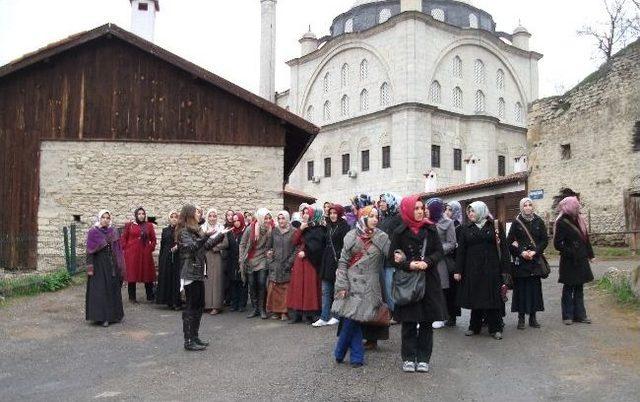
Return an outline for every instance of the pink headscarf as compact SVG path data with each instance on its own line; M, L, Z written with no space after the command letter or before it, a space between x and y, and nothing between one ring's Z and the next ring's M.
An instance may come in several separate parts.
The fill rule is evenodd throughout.
M574 196L563 198L558 205L558 210L560 213L556 221L556 226L558 221L562 216L566 216L577 222L581 232L584 239L588 238L587 222L583 215L580 214L580 210L581 206L578 198ZM554 232L555 234L555 227Z

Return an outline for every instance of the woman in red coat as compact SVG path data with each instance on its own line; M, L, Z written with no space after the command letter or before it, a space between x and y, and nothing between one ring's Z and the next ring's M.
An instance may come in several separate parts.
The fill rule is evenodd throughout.
M128 292L130 302L137 303L136 296L136 283L144 283L146 292L147 300L151 302L154 298L153 285L156 278L156 273L155 266L152 254L156 246L156 236L153 224L147 221L146 211L140 206L134 213L135 220L126 224L121 238L124 252L126 269L126 280L128 283Z

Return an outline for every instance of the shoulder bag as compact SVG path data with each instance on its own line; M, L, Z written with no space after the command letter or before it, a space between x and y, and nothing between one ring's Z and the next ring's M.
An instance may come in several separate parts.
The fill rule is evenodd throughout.
M541 271L541 276L544 280L549 276L551 271L550 266L543 252L539 256ZM531 234L519 217L517 217L516 220L520 225L523 229L526 234L534 247L537 247L537 245Z
M400 306L404 306L418 301L424 298L426 287L426 280L424 272L420 271L408 271L397 269L393 275L392 295L395 305ZM424 260L427 246L427 237L425 237L423 244L421 259Z

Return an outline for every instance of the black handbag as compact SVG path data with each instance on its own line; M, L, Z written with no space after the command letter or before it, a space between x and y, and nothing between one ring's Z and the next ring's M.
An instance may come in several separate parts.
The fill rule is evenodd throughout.
M541 271L541 277L544 279L548 278L551 272L550 265L548 262L544 253L541 253L539 256L538 254ZM537 247L536 243L531 234L526 227L522 221L517 216L516 220L521 226L525 232L534 247Z
M426 280L425 273L421 271L408 271L397 269L393 275L392 296L395 305L400 306L404 306L419 301L424 298L426 289ZM422 251L422 259L424 260L427 244L427 240L425 236Z

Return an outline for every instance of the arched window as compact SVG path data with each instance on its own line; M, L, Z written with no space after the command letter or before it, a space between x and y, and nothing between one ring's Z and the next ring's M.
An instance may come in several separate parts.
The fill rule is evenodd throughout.
M521 103L519 102L517 102L514 109L514 117L516 122L519 123L523 123L523 108Z
M469 17L469 24L470 28L475 28L476 30L479 26L479 24L478 17L474 14L470 14Z
M313 116L314 110L313 106L310 105L307 109L306 114L306 119L310 121L313 121Z
M363 89L360 94L360 109L361 111L365 111L368 110L368 91L365 89Z
M498 115L500 119L504 119L505 117L506 107L506 103L504 99L505 98L499 98L498 103Z
M330 120L331 118L331 105L329 101L326 101L324 104L323 114L323 118L325 122Z
M365 59L363 59L360 64L360 79L363 80L367 79L368 75L368 61Z
M503 91L505 87L505 74L503 70L502 69L498 69L496 75L496 86L499 91Z
M389 84L386 82L381 85L380 90L380 102L381 106L386 106L390 105L391 101L391 92Z
M344 33L352 33L353 31L353 20L354 19L350 18L345 22L344 29Z
M458 109L462 109L463 105L463 95L462 91L460 87L456 87L453 89L452 96L452 101L453 107Z
M442 103L441 102L441 86L439 82L437 81L433 81L430 87L429 95L430 101L436 104Z
M387 21L391 16L391 10L387 8L383 9L382 9L379 14L379 23L381 24Z
M348 117L350 113L349 98L347 95L344 95L341 100L341 116L344 117Z
M437 8L431 10L431 16L436 20L444 22L445 20L445 14L444 10Z
M478 90L476 93L475 100L475 112L485 112L486 108L486 99L484 94L482 91Z
M474 82L479 85L481 85L485 83L486 74L485 71L485 66L483 62L479 59L476 59L474 65Z
M341 72L341 84L342 88L344 88L348 85L349 71L349 65L346 63L342 65Z
M453 77L460 78L462 78L462 61L460 57L459 56L455 56L452 61L452 73Z
M323 86L324 92L327 93L329 92L330 86L330 74L331 73L327 72L324 77Z

